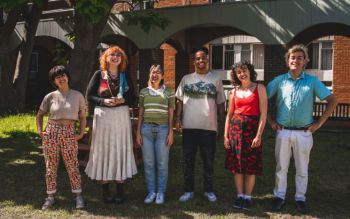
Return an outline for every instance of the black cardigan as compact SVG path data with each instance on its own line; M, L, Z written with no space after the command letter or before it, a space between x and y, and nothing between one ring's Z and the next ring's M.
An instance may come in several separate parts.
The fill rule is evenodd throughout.
M93 112L92 109L96 106L105 106L104 103L104 99L107 99L98 95L98 91L102 74L101 75L101 70L97 70L94 74L90 80L90 81L87 88L86 94L88 103L89 103L89 112ZM124 94L125 103L121 105L127 105L131 107L135 106L136 99L133 84L129 75L130 74L125 74L127 82L127 83L129 87L128 91Z

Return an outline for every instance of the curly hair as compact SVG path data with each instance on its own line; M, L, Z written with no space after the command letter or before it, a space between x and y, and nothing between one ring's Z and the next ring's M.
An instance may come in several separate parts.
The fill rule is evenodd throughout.
M100 64L100 69L103 71L107 71L109 67L108 58L109 55L115 53L122 53L121 62L118 69L120 72L124 72L126 70L127 62L127 57L124 51L120 47L116 46L111 46L111 47L104 51L102 55L101 55L99 60Z
M257 77L257 73L254 68L254 67L250 62L245 60L234 64L231 69L231 81L232 85L239 86L241 85L241 81L239 80L237 76L236 71L239 68L246 67L248 70L250 75L250 79L252 82L256 82Z

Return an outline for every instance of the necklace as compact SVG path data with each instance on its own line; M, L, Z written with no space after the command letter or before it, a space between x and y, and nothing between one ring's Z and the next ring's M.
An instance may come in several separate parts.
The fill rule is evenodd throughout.
M107 81L108 87L110 91L112 97L113 97L117 96L119 88L120 78L119 80L119 76L118 72L116 75L111 75L109 71L107 71Z

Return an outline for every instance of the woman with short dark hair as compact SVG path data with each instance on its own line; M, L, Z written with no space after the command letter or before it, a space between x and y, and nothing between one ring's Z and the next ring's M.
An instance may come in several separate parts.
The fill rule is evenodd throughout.
M36 122L38 133L42 139L43 145L43 150L45 159L46 171L46 183L48 196L45 201L42 207L43 210L51 207L54 203L54 195L56 192L57 172L60 151L64 160L70 181L72 192L76 194L76 208L84 208L84 201L81 195L81 176L79 172L79 166L77 157L78 153L78 140L82 138L86 124L86 107L85 100L82 94L75 90L69 88L69 74L64 66L54 66L49 73L49 80L51 83L57 90L50 93L45 96L41 104L36 118ZM43 130L43 118L46 113L50 115L44 132ZM75 123L78 119L80 123L80 134L75 134Z

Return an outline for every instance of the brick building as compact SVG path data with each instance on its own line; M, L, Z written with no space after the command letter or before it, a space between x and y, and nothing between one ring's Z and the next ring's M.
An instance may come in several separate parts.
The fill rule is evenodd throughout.
M140 13L147 12L149 7L170 20L170 24L163 30L154 27L149 33L145 33L138 27L130 26L123 22L121 11L128 11L130 6L126 4L116 4L112 11L109 24L101 36L99 49L103 49L105 45L115 44L123 48L127 53L129 60L129 68L134 84L141 88L145 86L148 79L149 68L152 63L164 64L166 85L175 89L183 75L194 71L192 51L200 46L207 46L211 53L211 69L221 75L223 80L228 79L227 74L230 65L237 61L249 57L258 70L260 80L266 83L277 75L286 71L284 56L287 47L296 43L303 43L309 46L312 62L308 67L308 72L317 76L331 88L338 98L339 102L350 103L350 75L347 71L350 60L350 38L350 21L344 7L350 7L350 2L346 0L338 0L343 4L337 4L327 0L294 0L285 1L271 0L248 1L222 0L161 0L153 5L148 1L144 1L144 5L139 5ZM39 101L47 90L42 88L47 78L47 72L55 52L60 50L59 46L67 53L73 46L66 38L66 31L52 19L41 21L38 28L30 70L28 99L32 100L34 96ZM37 84L41 85L41 94L35 92ZM293 18L288 17L288 13L294 13ZM15 43L20 43L20 37ZM18 32L22 29L19 24Z

